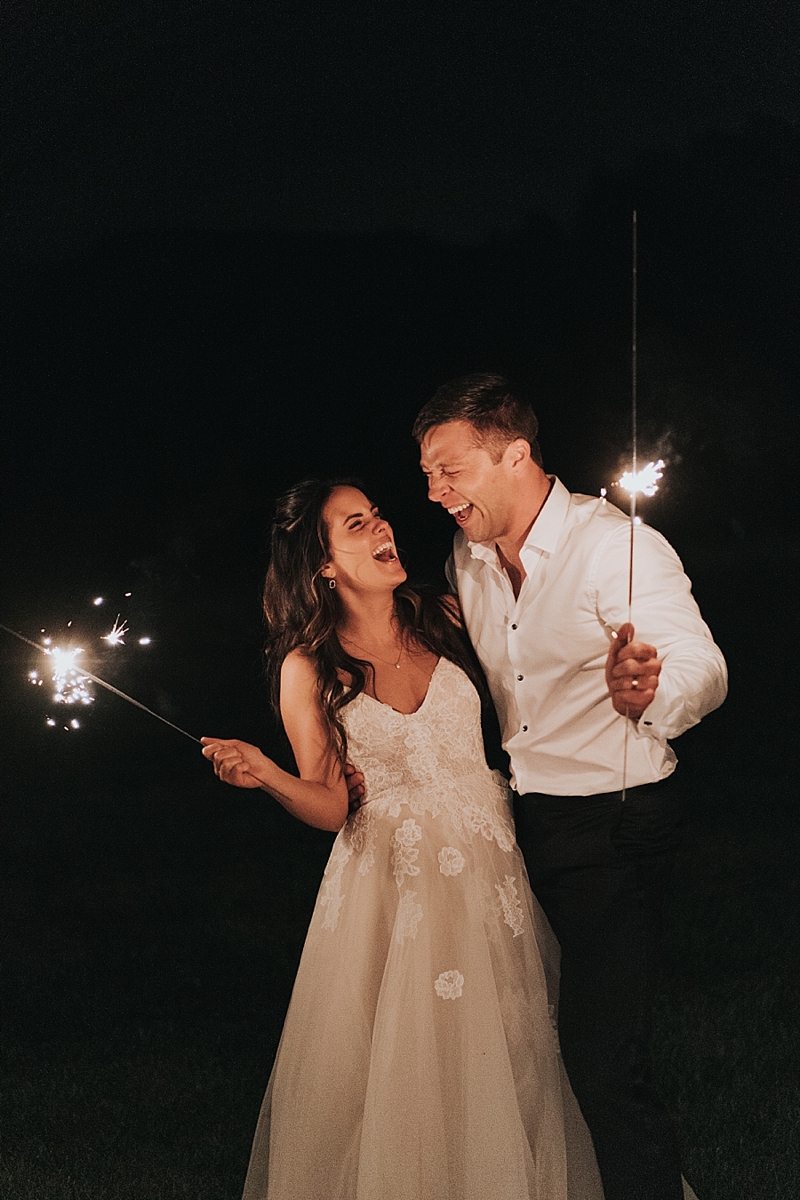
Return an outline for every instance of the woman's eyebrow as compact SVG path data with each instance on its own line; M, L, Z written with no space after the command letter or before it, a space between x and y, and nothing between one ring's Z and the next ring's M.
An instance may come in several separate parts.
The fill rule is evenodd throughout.
M365 515L363 511L359 511L344 518L344 522L347 522L353 519L362 517ZM369 514L373 515L379 512L379 505L372 505L369 510Z

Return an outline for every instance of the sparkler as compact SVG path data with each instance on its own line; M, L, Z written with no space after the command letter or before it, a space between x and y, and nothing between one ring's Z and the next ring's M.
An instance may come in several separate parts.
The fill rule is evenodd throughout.
M45 644L37 643L5 625L0 623L0 629L51 658L55 669L50 675L55 686L54 700L58 703L89 705L95 700L85 681L93 682L164 723L199 745L200 740L108 682L76 663L77 656L83 652L81 648L66 650L52 646L52 639L44 638ZM120 629L115 621L114 629L104 638L112 645L121 644L120 632L127 632L124 623ZM39 686L44 682L38 672L34 671L29 674L30 681ZM69 725L75 729L80 726L76 718ZM48 718L47 725L57 724L52 718ZM115 641L108 640L116 633Z
M632 471L625 471L617 484L630 494L630 527L628 595L628 623L632 625L632 609L634 566L634 537L636 525L642 524L636 512L636 499L638 494L651 497L656 493L665 465L662 459L648 463L640 472L638 468L637 355L638 281L637 214L634 209L632 220L632 301L631 392ZM626 705L623 756L623 773L621 795L622 801L626 801L628 742L630 726L628 709Z

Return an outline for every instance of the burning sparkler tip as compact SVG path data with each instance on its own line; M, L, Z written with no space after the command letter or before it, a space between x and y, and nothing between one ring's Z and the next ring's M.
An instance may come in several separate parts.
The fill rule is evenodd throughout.
M628 491L631 496L640 493L651 498L658 489L658 481L662 478L665 465L664 460L660 459L655 462L649 462L646 466L636 473L628 471L623 473L622 477L618 480L618 485Z

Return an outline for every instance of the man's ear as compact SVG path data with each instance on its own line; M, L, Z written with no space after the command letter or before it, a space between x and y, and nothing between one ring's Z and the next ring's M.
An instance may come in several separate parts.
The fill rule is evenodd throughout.
M518 438L508 444L506 448L504 456L512 469L523 465L531 459L531 452L530 445L526 439L522 438Z

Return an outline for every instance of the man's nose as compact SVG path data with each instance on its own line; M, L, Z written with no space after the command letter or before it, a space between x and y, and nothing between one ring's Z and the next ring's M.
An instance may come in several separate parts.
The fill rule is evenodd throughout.
M428 478L428 499L434 502L440 502L446 490L447 486L444 478L440 477L438 479L431 474Z

